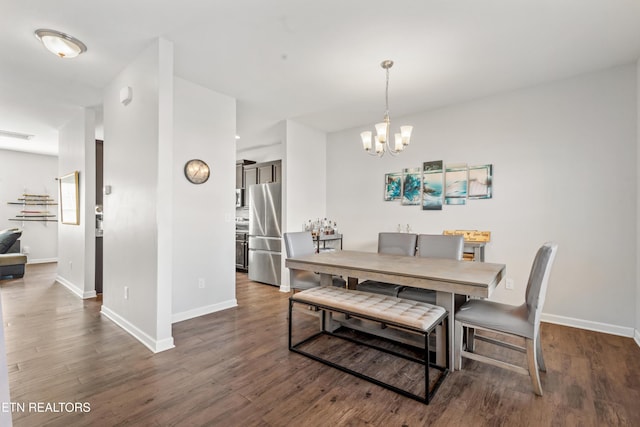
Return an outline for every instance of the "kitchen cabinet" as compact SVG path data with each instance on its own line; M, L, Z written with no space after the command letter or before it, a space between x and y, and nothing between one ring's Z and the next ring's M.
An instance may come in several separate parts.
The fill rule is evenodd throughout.
M246 188L245 179L245 166L250 165L257 163L255 161L247 160L238 160L236 163L236 189L241 189ZM254 178L250 183L256 183Z
M270 169L271 175L271 182L277 183L282 181L281 176L281 160L277 160L279 161L271 162L270 168L267 164L265 167L265 172L268 176L269 172L269 168Z
M244 188L248 188L251 185L257 184L258 183L257 174L257 169L252 167L250 168L245 168L244 171Z
M270 183L274 182L273 175L273 164L267 164L257 168L257 183L260 184Z
M274 182L282 182L282 172L281 161L276 161L278 162L274 162L273 169Z
M236 164L236 189L240 189L244 188L243 185L244 173L242 164Z
M248 271L248 263L249 259L248 252L248 243L247 234L248 233L236 230L236 270L246 272Z
M278 183L282 181L282 173L281 160L267 162L250 164L243 167L243 172L244 188L247 189L251 185L255 184L274 183ZM244 204L245 207L249 202L245 199ZM245 198L248 196L248 191L245 191Z
M253 184L277 183L282 181L281 164L281 160L276 161L257 163L244 168L244 172L245 188Z

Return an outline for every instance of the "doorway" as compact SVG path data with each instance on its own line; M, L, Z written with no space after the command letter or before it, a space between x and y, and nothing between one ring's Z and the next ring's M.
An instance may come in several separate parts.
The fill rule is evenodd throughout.
M95 219L96 217L95 232L95 290L97 295L101 297L103 289L103 230L102 226L103 216L103 146L103 140L96 140L96 184Z

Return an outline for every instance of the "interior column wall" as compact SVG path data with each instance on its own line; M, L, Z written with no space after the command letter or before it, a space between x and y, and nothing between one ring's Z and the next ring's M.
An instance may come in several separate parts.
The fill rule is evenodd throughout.
M173 148L174 152L173 225L173 322L180 321L238 305L235 295L235 248L234 243L235 219L235 99L226 96L179 78L175 78L174 139ZM210 177L202 184L192 184L185 179L184 170L186 162L192 159L201 159L209 165Z
M171 226L172 174L170 170L172 164L173 112L173 45L165 40L159 39L152 43L107 86L104 93L104 184L111 187L111 194L104 196L103 242L104 248L103 303L102 312L155 352L174 347L171 332ZM132 89L132 98L129 103L120 103L120 91L127 86Z
M302 231L302 225L310 219L322 218L326 216L327 172L327 138L326 134L291 120L286 120L285 150L286 154L283 164L283 232L294 231ZM284 266L286 251L283 243L282 249L283 253L282 279L281 290L289 291L289 272Z
M636 148L637 152L636 169L637 191L636 196L637 203L636 212L640 214L640 60L637 61L636 68L636 135L637 143ZM637 215L637 232L638 239L636 245L637 256L636 261L636 312L635 335L635 339L640 347L640 215Z
M96 297L95 286L95 137L95 112L91 109L81 109L76 116L63 127L59 131L58 177L79 171L79 225L58 223L58 257L57 280L82 298Z

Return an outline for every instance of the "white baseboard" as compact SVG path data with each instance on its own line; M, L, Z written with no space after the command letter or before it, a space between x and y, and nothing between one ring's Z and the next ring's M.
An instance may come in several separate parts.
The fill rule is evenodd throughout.
M35 264L52 263L58 262L58 258L44 258L42 259L28 259L27 264L27 265L31 264Z
M103 303L101 310L101 314L108 318L139 341L153 352L158 353L175 347L174 342L172 337L160 341L156 340L107 307Z
M209 314L237 306L237 299L233 299L227 301L198 308L179 313L172 314L172 323L175 323Z
M594 331L627 337L634 337L634 329L629 327L625 327L597 322L555 315L547 314L543 313L541 317L541 321L556 324ZM638 331L635 331L636 335L636 341L638 341Z
M635 341L640 348L640 330L635 330L635 338L634 336Z
M83 299L93 298L97 296L97 295L95 290L89 291L85 291L71 282L61 276L57 275L55 280L67 288L72 292L79 297Z

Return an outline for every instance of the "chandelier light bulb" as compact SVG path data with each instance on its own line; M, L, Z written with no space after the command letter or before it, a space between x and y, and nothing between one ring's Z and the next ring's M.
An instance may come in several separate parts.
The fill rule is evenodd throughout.
M387 123L383 122L375 124L375 127L377 135L378 140L383 143L386 142L387 127Z
M403 145L407 145L409 144L413 126L401 126L400 128L401 132L402 140Z
M384 153L384 143L383 143L378 140L376 140L375 149L376 154L380 154Z
M395 150L398 151L402 151L404 147L402 135L399 133L397 133L394 135L395 139Z
M370 151L372 147L372 132L370 131L365 131L361 133L361 137L363 145L363 147L366 151Z

